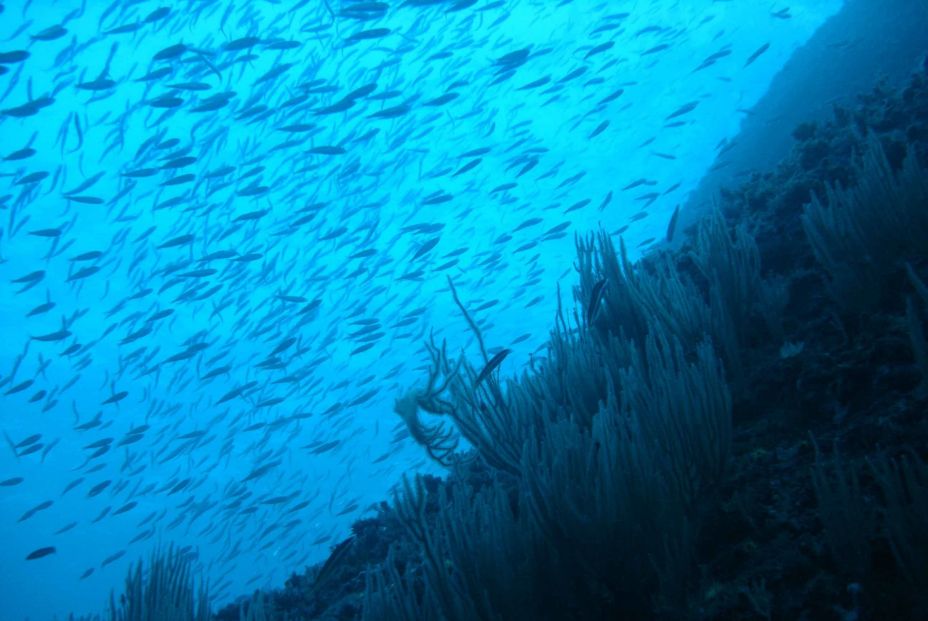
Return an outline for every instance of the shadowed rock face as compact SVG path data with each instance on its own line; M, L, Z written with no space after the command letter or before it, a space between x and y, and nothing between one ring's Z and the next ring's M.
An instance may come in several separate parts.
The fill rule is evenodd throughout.
M794 141L792 134L798 124L830 118L834 105L852 106L857 95L869 91L882 79L890 88L902 84L928 51L928 42L924 34L928 25L928 3L918 0L848 0L845 7L819 29L805 45L799 48L773 81L767 93L742 121L741 131L730 148L724 151L681 211L678 226L687 228L712 206L712 198L721 188L736 186L753 170L768 170L786 155Z

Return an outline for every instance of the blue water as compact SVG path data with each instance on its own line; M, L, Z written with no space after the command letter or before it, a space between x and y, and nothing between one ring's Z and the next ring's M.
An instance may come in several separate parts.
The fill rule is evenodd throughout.
M438 471L408 437L392 402L426 380L426 338L477 354L471 332L450 297L448 278L477 320L491 351L512 348L502 373L517 374L546 339L555 313L557 285L566 299L576 282L574 235L604 229L623 237L634 258L664 236L670 216L695 187L784 62L841 5L837 0L792 2L787 6L739 2L347 2L51 2L0 3L0 339L0 423L6 439L0 453L0 590L6 620L103 611L111 588L120 589L128 566L160 544L187 546L210 581L216 606L261 587L279 586L290 572L320 560L406 473Z

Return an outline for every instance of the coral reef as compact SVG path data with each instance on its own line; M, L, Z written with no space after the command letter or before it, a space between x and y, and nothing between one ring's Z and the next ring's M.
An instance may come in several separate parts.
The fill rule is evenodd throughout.
M928 519L925 314L928 309L924 167L928 164L928 76L922 69L900 93L878 87L853 109L836 109L832 122L797 127L794 153L774 171L761 173L720 197L720 210L689 233L680 251L655 253L633 266L607 235L578 238L576 311L560 310L545 355L516 378L501 381L464 304L454 298L481 345L476 366L470 352L449 353L445 344L429 342L430 375L396 404L414 439L448 470L446 478L416 477L334 549L326 564L292 577L283 588L219 612L217 619L679 619L922 619L928 611L928 543L923 526ZM474 448L460 452L457 433Z

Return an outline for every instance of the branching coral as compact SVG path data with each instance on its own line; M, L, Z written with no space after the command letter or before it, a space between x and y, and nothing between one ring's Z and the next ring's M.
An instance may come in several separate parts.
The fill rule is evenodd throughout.
M700 517L724 477L731 443L731 399L721 362L712 343L709 308L694 285L667 260L655 271L633 269L622 252L622 265L607 236L578 242L582 283L607 282L600 314L576 314L573 328L560 308L545 360L503 387L494 374L479 372L461 356L452 362L444 344L427 343L431 364L427 385L396 402L414 438L439 462L449 466L460 463L451 425L470 443L491 474L490 482L476 491L460 480L439 500L437 513L428 516L422 481L408 482L394 503L401 522L422 553L419 564L386 568L369 580L367 618L412 618L413 611L435 619L506 619L521 615L541 619L580 615L594 619L620 611L629 619L647 618L660 608L672 616L681 610L689 584ZM745 286L724 300L745 298L761 279L750 263L707 278L724 290L744 270L750 272ZM738 251L724 253L725 234L708 258L736 261ZM556 597L552 576L575 576ZM419 411L446 418L434 426L421 422ZM480 333L452 287L452 291L472 330Z
M856 186L845 189L828 186L824 202L819 196L813 196L802 217L803 227L817 259L827 272L832 295L846 310L858 312L872 308L880 299L885 277L900 267L901 261L928 256L928 173L911 153L905 158L900 171L894 172L879 141L871 137L858 170Z
M125 592L116 604L115 597L111 597L111 621L207 621L210 617L208 598L205 584L197 585L193 575L192 563L189 555L170 546L166 551L155 551L146 570L141 560L128 573Z

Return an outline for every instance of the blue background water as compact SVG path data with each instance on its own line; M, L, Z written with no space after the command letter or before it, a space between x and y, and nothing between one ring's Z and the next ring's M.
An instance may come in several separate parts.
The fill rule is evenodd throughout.
M469 8L390 6L384 15L365 22L342 13L353 3L329 0L334 17L323 2L168 2L160 14L158 2L5 2L0 21L0 51L29 50L0 79L0 158L29 145L37 152L27 159L0 161L0 424L8 441L0 452L0 480L25 479L0 488L0 594L9 619L100 610L130 564L160 542L192 546L220 604L255 588L279 584L291 571L324 558L333 544L406 473L432 469L392 413L393 400L425 380L423 340L430 334L475 353L474 342L447 289L448 276L480 323L489 347L514 349L502 371L515 374L545 340L555 309L557 283L566 297L574 283L574 233L622 230L633 256L664 234L669 216L701 178L792 51L841 6L837 1L793 2L787 7L751 2L478 2ZM354 90L376 82L376 89L343 113L316 115ZM528 58L501 82L499 58L526 48ZM16 108L47 95L55 101L31 116L16 117ZM225 106L201 113L194 109L221 92L234 92ZM159 51L182 42L188 48L172 60L152 60ZM223 44L248 36L260 40L247 49L224 51ZM352 42L352 34L387 27L386 37ZM31 339L61 330L65 320L71 334L58 342ZM409 111L395 118L378 118L377 112L403 104ZM100 77L115 83L97 92L80 87ZM159 167L187 155L197 160L178 170ZM183 99L177 108L153 107L163 95ZM193 344L204 346L187 360L167 361ZM27 562L26 555L48 545L57 553ZM150 83L137 80L159 67L171 73ZM38 270L45 272L34 287L15 281ZM91 445L108 437L110 449L94 459ZM339 146L344 154L306 153L319 146ZM170 88L189 81L208 85L207 91ZM158 248L182 235L194 236L190 244ZM130 179L124 172L155 168L153 176ZM458 96L444 105L427 105L450 90ZM163 185L180 174L193 174L189 184ZM20 181L39 170L50 174L35 184ZM253 383L240 395L218 404L232 389ZM41 33L66 20L62 37ZM204 261L208 254L228 250L237 256ZM667 118L689 102L699 102L691 112ZM89 250L103 253L95 260L72 260ZM96 182L73 197L74 188L99 175ZM766 43L770 47L746 68L746 61ZM72 278L87 266L100 268L85 278ZM55 304L49 311L28 315L48 300ZM229 371L204 381L203 376L226 365ZM54 503L23 520L24 514L47 501ZM135 23L134 32L105 34ZM174 314L151 322L165 308Z

